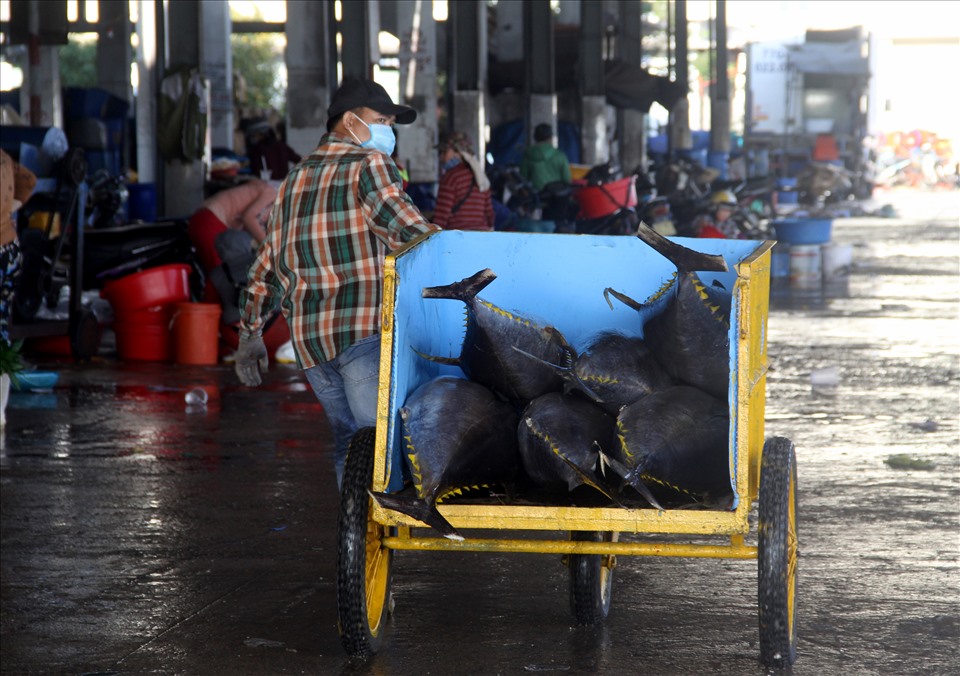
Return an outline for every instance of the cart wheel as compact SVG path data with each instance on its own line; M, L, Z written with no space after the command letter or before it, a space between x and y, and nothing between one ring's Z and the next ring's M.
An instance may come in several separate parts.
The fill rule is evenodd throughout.
M72 355L75 359L85 361L95 355L99 346L99 323L94 313L89 310L82 310L75 321L71 321L70 328L70 343Z
M366 657L376 653L381 644L389 607L391 551L380 546L386 528L369 519L371 497L368 493L372 479L375 443L375 427L359 429L351 441L344 469L338 521L338 627L342 644L350 656Z
M797 481L796 458L793 444L789 439L778 437L766 441L762 455L759 493L758 560L759 585L758 594L761 662L769 666L787 666L793 664L796 658L797 631L796 626L796 581L798 553L796 485Z
M602 623L609 613L611 598L613 577L614 557L605 555L574 555L569 556L570 582L570 603L573 616L578 624L590 626ZM606 542L616 541L616 534L611 532L572 531L570 536L573 541Z

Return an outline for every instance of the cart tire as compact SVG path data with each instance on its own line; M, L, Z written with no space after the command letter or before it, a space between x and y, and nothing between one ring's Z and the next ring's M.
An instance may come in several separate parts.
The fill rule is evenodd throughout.
M386 528L370 519L370 504L372 500L368 492L372 483L375 443L375 427L360 429L352 438L345 463L338 520L338 576L337 581L338 627L342 644L350 656L367 657L376 653L381 646L390 604L390 580L392 551L381 547Z
M790 666L796 659L797 634L796 619L796 580L799 548L797 530L797 471L794 445L788 438L776 437L767 441L762 452L758 513L758 584L760 651L761 661L768 666Z
M578 625L591 626L603 623L608 616L611 600L613 577L613 556L587 554L583 555L572 554L569 558L570 580L570 601L571 611ZM570 538L575 541L606 542L615 541L615 534L610 532L573 531Z

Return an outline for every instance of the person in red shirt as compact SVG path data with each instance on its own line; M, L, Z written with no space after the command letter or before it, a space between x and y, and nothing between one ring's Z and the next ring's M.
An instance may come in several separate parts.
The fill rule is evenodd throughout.
M441 173L433 222L444 229L476 230L494 230L495 216L491 198L490 183L473 151L473 144L464 133L454 132L442 135L438 147L440 155Z

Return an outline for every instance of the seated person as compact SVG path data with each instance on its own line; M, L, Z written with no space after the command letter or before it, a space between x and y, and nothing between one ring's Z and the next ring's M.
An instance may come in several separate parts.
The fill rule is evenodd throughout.
M476 230L494 230L495 216L491 198L490 184L478 159L474 156L472 143L465 134L455 132L442 135L437 148L440 154L441 176L438 189L436 206L432 220L437 225L445 229Z
M265 223L277 195L276 190L268 183L259 179L252 179L232 188L222 190L209 197L191 217L188 224L188 234L196 252L199 262L207 277L204 301L222 303L224 307L224 322L232 323L240 318L237 309L235 319L232 314L236 304L235 296L246 279L246 266L252 261L255 250L266 236ZM224 261L223 253L228 253L229 261ZM235 295L231 290L235 285L237 290ZM224 285L224 274L228 279Z
M246 131L250 168L253 175L258 176L266 180L281 181L288 175L291 166L301 161L301 156L285 143L267 121L261 120L250 126ZM265 173L270 171L270 175L266 177Z

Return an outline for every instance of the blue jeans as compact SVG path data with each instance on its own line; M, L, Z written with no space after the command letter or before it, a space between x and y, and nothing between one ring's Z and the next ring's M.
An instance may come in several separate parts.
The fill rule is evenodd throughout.
M376 334L363 339L352 345L334 358L304 371L306 377L326 413L334 438L334 457L338 490L342 484L344 465L350 441L358 429L376 424L380 350L380 335Z

